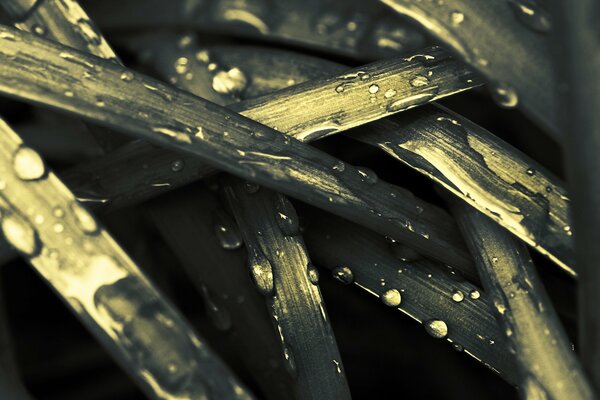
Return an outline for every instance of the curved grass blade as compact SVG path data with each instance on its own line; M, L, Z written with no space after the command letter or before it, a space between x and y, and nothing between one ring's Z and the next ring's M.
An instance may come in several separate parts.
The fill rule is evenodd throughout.
M515 356L520 372L519 385L524 399L591 399L595 398L567 337L524 245L499 228L487 217L463 203L455 202L453 206L455 214L477 264L485 290L494 306L497 317L504 328L510 351Z
M283 2L264 0L248 2L212 0L206 1L172 0L165 2L160 0L120 1L103 0L99 1L85 1L84 5L103 29L146 29L167 28L200 30L211 33L215 32L311 48L333 54L362 59L381 59L423 47L426 43L424 36L416 29L400 17L389 14L384 6L376 3L357 0L347 0L340 2L313 0L287 0Z
M243 176L356 221L407 243L423 254L458 267L470 268L471 264L451 219L440 209L416 200L410 193L380 181L372 174L347 165L342 172L339 160L237 114L106 61L76 52L76 63L72 57L63 58L64 47L4 27L0 32L4 45L0 50L0 91L16 98L56 108L174 149L197 155L225 171ZM376 81L394 76L392 70L373 76ZM90 79L78 79L85 73L92 75ZM387 113L377 112L374 118L381 117ZM412 99L414 105L425 99Z
M396 242L391 243L381 236L349 222L319 211L302 207L300 214L306 221L304 236L311 256L316 264L331 271L335 279L346 284L353 283L370 294L381 299L383 305L394 307L424 325L425 329L435 338L449 340L455 350L462 351L489 367L512 385L517 382L512 356L508 351L502 331L495 320L489 303L485 295L476 287L451 270L417 258ZM399 292L400 303L390 303L390 290Z
M598 111L600 104L600 44L598 40L598 30L592 16L598 15L598 2L586 0L566 3L553 0L553 15L557 22L555 38L559 48L555 61L559 74L559 84L566 89L561 95L562 104L561 125L569 139L566 145L568 182L573 191L574 203L573 209L575 248L581 275L578 288L579 340L579 353L583 364L593 381L596 391L600 391L600 319L596 305L600 303L600 274L598 270L598 257L600 257L600 248L597 244L600 236L600 118ZM586 61L579 63L576 59L583 55Z
M561 142L564 137L559 128L557 119L558 111L557 96L554 83L554 72L550 58L550 42L548 34L551 28L550 17L542 2L537 0L510 0L487 2L476 0L447 0L442 4L433 0L426 0L418 2L407 0L380 0L397 12L414 20L438 40L446 44L465 61L487 78L491 85L494 97L501 106L509 108L519 106L544 127L555 140Z
M224 365L199 339L180 315L156 290L132 261L53 173L49 171L36 151L22 144L20 138L2 121L1 126L0 166L2 178L0 196L1 231L6 240L21 253L70 307L87 327L135 379L143 390L152 398L226 398L230 399L251 398Z
M318 273L310 261L300 233L299 221L293 206L285 196L236 179L221 179L222 188L242 234L248 253L248 266L258 290L264 295L276 329L279 333L287 368L294 379L293 389L299 399L349 399L350 395L335 338L324 305L318 285Z
M279 340L265 308L264 298L259 294L249 278L246 265L247 258L241 237L231 217L222 219L224 211L212 194L199 184L159 198L148 207L150 216L163 238L174 251L198 292L203 295L207 313L214 326L241 358L247 370L255 379L267 399L277 400L292 399L291 389L293 382L284 365L280 350Z

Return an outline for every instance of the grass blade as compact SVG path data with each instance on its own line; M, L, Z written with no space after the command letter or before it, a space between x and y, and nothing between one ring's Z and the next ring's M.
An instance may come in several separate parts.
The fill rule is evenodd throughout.
M432 326L439 329L428 329L433 337L448 340L456 350L463 351L501 375L504 379L513 384L517 383L512 356L508 352L502 332L495 319L486 296L475 286L449 270L445 271L433 263L411 257L398 252L397 243L391 244L383 237L349 222L316 210L302 207L300 214L306 221L304 236L310 253L315 263L332 271L335 278L346 283L353 283L370 294L382 299L382 304L387 305L384 300L387 290L398 290L401 295L400 304L396 306L400 311L426 326ZM347 267L352 273L345 271L339 267Z
M2 189L0 193L1 225L3 235L53 288L108 350L115 356L151 398L186 397L203 397L210 394L220 398L250 398L228 370L198 338L181 316L156 290L132 261L88 212L84 209L56 176L48 170L35 150L23 145L20 138L3 122L0 126L2 182Z
M279 343L279 338L275 331L265 306L264 298L256 290L248 275L247 266L247 256L239 233L226 237L216 235L215 230L221 227L231 228L227 225L222 225L219 218L224 211L212 194L202 185L194 185L188 189L180 190L156 200L149 207L150 216L163 238L174 251L198 292L203 294L208 315L213 322L213 325L227 341L226 345L234 349L241 357L246 369L255 379L266 398L276 400L293 398L291 391L293 381L285 369Z
M554 73L550 59L550 42L547 35L551 28L551 21L547 11L539 3L522 0L512 0L489 2L483 2L476 0L450 0L440 4L432 0L417 2L406 0L381 0L387 5L399 13L407 16L419 23L430 34L447 45L464 60L483 75L491 83L494 96L500 105L506 107L514 107L518 105L544 127L555 140L562 141L564 135L560 131L556 117L558 113L557 95L553 83Z
M487 217L462 203L454 203L454 210L477 264L485 290L494 306L498 318L504 328L510 351L515 357L520 371L519 386L525 399L535 398L568 399L591 399L595 398L564 331L524 245L499 228Z
M561 95L563 113L561 117L562 128L569 139L566 144L568 181L573 191L574 203L573 209L575 248L581 277L578 288L579 324L579 353L585 368L593 380L597 392L600 390L600 319L596 305L600 303L600 274L598 270L598 260L600 249L597 244L600 233L600 137L600 118L598 111L600 104L600 44L598 40L598 29L590 16L598 14L598 3L594 1L583 0L575 2L564 3L557 1L552 2L557 26L555 39L560 49L557 53L556 64L560 74L558 78L561 87L566 89ZM585 56L585 63L577 59L583 55Z
M221 181L222 189L240 228L248 253L248 265L258 290L265 296L267 305L274 319L274 324L280 335L283 351L288 369L295 379L293 387L298 399L349 399L350 395L334 334L330 325L318 285L318 273L310 261L299 230L299 221L293 206L283 195L232 178Z
M451 220L442 210L418 201L408 192L402 191L376 179L373 175L349 166L339 172L340 161L324 153L237 114L111 63L76 52L76 62L71 58L65 59L63 47L4 27L0 32L5 42L0 54L2 60L0 90L7 95L47 106L54 107L172 148L197 155L223 170L245 177L304 200L342 216L355 220L383 233L405 241L423 254L440 259L451 265L469 268L471 263L465 252ZM413 99L413 105L433 98L429 95L425 98ZM64 93L76 89L78 95L75 99ZM377 82L386 74L376 75L366 67L366 72L372 72ZM91 74L92 78L80 80L84 73ZM374 118L387 115L378 111Z

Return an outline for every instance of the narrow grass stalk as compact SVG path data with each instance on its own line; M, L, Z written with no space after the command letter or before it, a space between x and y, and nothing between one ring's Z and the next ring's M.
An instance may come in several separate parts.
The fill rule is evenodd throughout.
M600 302L600 271L598 270L600 226L600 117L598 113L600 106L600 44L598 40L598 30L592 16L598 15L598 1L581 0L576 2L553 1L555 19L557 23L555 39L560 49L555 60L559 72L558 81L561 87L565 89L561 94L562 106L562 127L568 139L567 146L566 167L574 199L573 215L574 223L575 248L581 277L578 288L579 324L579 353L583 363L594 383L597 392L600 391L600 317L597 306Z
M284 196L234 178L221 180L222 189L243 236L248 254L248 266L258 290L264 295L269 311L272 315L274 325L280 336L282 351L289 372L294 378L294 391L299 399L349 399L350 395L346 380L341 358L318 285L318 273L310 261L299 230L299 221L293 206Z
M18 29L36 34L62 44L99 57L116 62L120 62L118 58L103 36L76 0L42 0L30 5L28 0L12 1L4 1L0 6L16 21L15 25ZM91 126L90 131L94 136L99 145L106 151L111 151L125 143L128 137L96 126ZM14 3L19 3L24 10L26 6L30 6L24 13L15 8Z
M498 104L508 108L519 106L544 127L555 140L562 141L564 137L559 128L557 119L558 111L557 96L555 92L553 69L550 60L550 42L548 34L552 28L549 14L540 3L523 0L511 0L488 2L482 2L478 0L449 0L442 3L432 0L428 0L417 2L409 0L380 0L397 12L414 20L436 39L448 45L452 51L487 78Z
M485 294L455 271L420 258L398 243L394 242L352 223L313 209L303 207L299 213L306 221L304 235L310 253L316 265L331 270L335 279L346 284L354 284L382 301L382 305L394 307L424 325L425 329L435 338L448 340L455 350L463 351L497 373L512 385L517 382L512 355L508 353L504 336L492 313L491 306Z
M399 16L391 15L382 4L357 0L346 0L342 2L331 2L292 0L281 2L256 1L252 2L238 2L233 6L218 0L191 2L187 0L154 1L144 0L104 0L100 1L83 1L84 5L102 28L111 30L136 29L140 30L189 29L212 33L219 32L246 38L257 38L263 41L288 44L363 60L380 59L396 55L400 52L409 52L423 47L426 42L423 35Z
M451 265L468 268L471 264L451 219L440 209L416 200L411 194L380 181L370 172L343 165L337 159L235 113L109 62L84 54L72 52L73 57L65 57L64 47L4 27L0 32L5 44L0 51L0 58L3 62L0 68L0 91L10 96L63 110L171 148L197 155L225 171L245 177L304 200L342 216L355 220L383 233L405 241L423 254L442 260ZM376 75L373 66L360 69L376 81L402 79L386 68L398 61L386 61ZM346 80L342 77L324 83L324 91L336 93L335 87ZM402 102L407 107L434 99L430 94ZM391 109L382 113L369 107L365 109L370 118L378 118L403 108ZM361 123L352 118L347 123Z
M157 399L178 397L201 398L206 397L236 399L250 397L227 368L200 340L178 312L164 299L133 262L54 174L48 170L38 153L23 144L19 138L3 121L0 125L0 167L2 171L0 198L1 230L4 237L38 272L77 315L84 324L113 355L151 398Z
M539 278L525 246L496 225L484 215L463 203L453 202L454 211L478 267L485 290L493 304L498 319L504 328L510 352L515 356L519 370L519 385L524 399L591 399L595 398L567 337Z
M285 369L279 345L279 335L273 329L269 314L265 309L265 302L249 278L247 268L247 255L243 248L242 238L232 218L228 216L209 190L198 184L159 198L148 207L148 213L165 241L174 252L198 292L202 294L207 314L214 328L219 331L227 346L235 349L248 371L256 381L266 398L274 400L292 399L293 380Z

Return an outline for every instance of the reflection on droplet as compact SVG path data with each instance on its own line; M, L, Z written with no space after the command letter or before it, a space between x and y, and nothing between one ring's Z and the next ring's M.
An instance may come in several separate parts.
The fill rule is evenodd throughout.
M272 265L262 252L254 248L252 248L249 253L249 260L248 258L249 267L254 283L261 294L268 295L272 293L274 289L274 281Z
M217 210L213 212L214 232L222 248L226 250L234 250L240 248L243 242L238 226L233 219L225 212L221 210Z
M319 273L312 263L309 262L307 268L307 275L309 280L312 284L317 285L319 280Z
M470 298L475 300L480 298L480 292L477 290L472 290L471 292L470 290L469 296Z
M390 307L396 307L400 305L401 303L401 295L399 291L395 289L390 289L386 291L381 295L381 299L384 304Z
M369 93L374 94L376 94L379 90L379 86L375 84L371 84L369 88Z
M42 178L44 175L46 170L44 162L38 153L30 147L23 146L17 150L13 157L13 168L16 176L21 179L27 181L36 180Z
M515 90L508 86L504 84L498 84L492 92L494 101L500 106L506 108L513 108L517 106L518 102L518 96Z
M444 339L448 334L448 329L447 325L444 321L436 319L425 321L424 325L426 332L431 336L438 339Z
M463 301L464 299L464 294L463 292L459 290L455 290L452 294L452 300L455 302L459 303Z
M337 280L339 282L345 285L351 284L354 280L354 275L352 271L349 267L341 266L342 267L337 267L332 270L332 274L333 278Z
M1 223L2 232L8 243L18 251L29 256L35 255L38 251L39 247L39 242L37 234L33 228L25 219L14 213L10 213L3 216Z

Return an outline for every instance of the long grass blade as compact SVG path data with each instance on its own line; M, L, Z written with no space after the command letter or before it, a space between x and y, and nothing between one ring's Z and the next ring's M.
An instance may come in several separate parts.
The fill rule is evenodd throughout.
M236 179L221 180L225 196L243 235L248 254L248 266L258 289L265 297L268 308L272 314L274 325L279 333L286 364L295 381L293 387L299 399L349 399L350 395L346 380L341 358L318 285L318 273L311 263L299 231L299 221L293 206L284 196Z
M256 381L267 399L293 399L292 391L293 381L284 366L284 361L279 343L279 335L274 331L270 316L265 307L264 297L258 293L248 274L246 253L243 248L243 242L233 220L218 203L213 194L201 185L194 185L188 189L180 190L156 200L149 207L149 214L163 238L179 259L192 283L203 297L207 314L216 330L227 340L226 344L238 353L247 370Z
M519 385L524 399L591 399L595 398L567 337L539 278L525 246L499 228L487 217L463 203L453 203L455 213L478 267L485 291L494 307L497 316L504 329L510 351L515 357L520 372Z
M209 396L234 399L250 397L226 367L198 337L173 307L164 299L132 261L53 173L49 171L36 151L24 145L19 138L5 123L0 123L1 154L0 228L4 237L38 272L77 315L86 326L136 380L142 389L152 398L205 398Z
M489 301L481 290L453 271L419 258L398 243L388 241L383 237L352 223L313 209L303 207L299 213L305 220L304 236L310 253L316 265L331 270L334 278L345 284L354 284L382 301L382 305L396 308L423 325L425 329L432 337L449 341L455 350L462 351L489 367L507 381L513 384L517 382L512 355L508 351L502 331L494 318Z
M560 73L558 80L561 88L566 88L561 95L562 105L561 125L568 139L566 146L568 162L566 166L569 178L569 184L573 191L574 203L573 211L575 246L581 278L578 285L579 329L579 353L583 363L594 383L596 391L600 391L600 319L596 305L600 303L600 274L598 270L600 225L600 118L598 111L600 104L600 44L598 40L598 30L592 16L598 15L598 2L586 0L574 2L562 2L554 0L552 4L557 27L555 39L561 48L557 53L556 64ZM583 55L584 61L579 60Z
M482 2L478 0L449 0L442 4L433 0L426 0L417 2L408 0L380 0L397 12L414 20L436 39L444 43L471 66L485 76L492 87L493 93L499 105L509 108L519 106L543 126L554 139L560 142L565 138L559 129L557 119L558 109L556 88L554 84L554 72L550 58L550 42L548 34L551 29L551 18L541 2L521 0Z
M1 48L0 89L6 95L63 110L168 147L197 155L225 171L246 177L294 197L298 197L342 216L356 220L376 230L404 241L422 253L455 266L469 267L471 262L464 250L451 220L442 210L418 201L408 192L394 188L378 179L371 173L347 165L342 172L339 160L237 114L106 61L76 52L76 60L65 56L64 47L4 27L0 32L6 44ZM396 75L372 71L370 67L362 69L378 82ZM413 106L436 96L426 95L408 102ZM375 112L374 119L409 106L404 102L402 107L384 112ZM90 79L78 79L86 74ZM340 84L332 81L332 88Z

